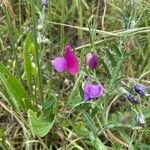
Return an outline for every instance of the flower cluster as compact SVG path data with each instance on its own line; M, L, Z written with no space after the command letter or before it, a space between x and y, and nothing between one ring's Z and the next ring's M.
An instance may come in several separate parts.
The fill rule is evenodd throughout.
M73 75L76 75L79 71L79 62L77 57L73 52L71 46L72 45L67 45L65 48L66 52L65 50L65 54L64 57L57 57L53 60L52 61L51 60L52 64L57 72L60 72L67 71Z
M148 95L147 93L147 89L149 89L144 85L139 83L135 83L134 86L134 91L142 97ZM133 103L140 105L138 104L140 104L140 101L136 98L138 97L134 95L125 90L124 90L123 94L124 92L124 97Z
M127 93L124 95L125 97L126 98L133 103L138 104L139 106L140 102L135 96L130 93Z
M73 52L71 45L67 45L65 48L65 52L64 57L57 57L53 60L51 62L57 72L62 72L66 71L75 76L76 75L77 75L80 69L80 66L79 61L77 57ZM102 84L93 84L92 81L87 81L87 82L84 88L84 100L87 101L98 98L102 96L103 96L104 92L104 88ZM99 59L96 53L88 53L86 56L86 65L91 69L96 69L99 65Z

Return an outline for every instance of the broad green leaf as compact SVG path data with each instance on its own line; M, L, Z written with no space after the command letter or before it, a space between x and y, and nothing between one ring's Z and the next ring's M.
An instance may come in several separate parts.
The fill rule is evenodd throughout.
M31 48L31 41L30 34L28 34L26 39L25 42L23 51L24 65L25 74L27 79L28 87L29 85L30 92L32 92L32 70L33 72L32 67L32 62L30 58L30 52L29 52Z
M8 93L10 98L8 99L9 101L12 105L13 106L18 110L20 109L18 108L24 109L22 110L30 109L35 110L35 107L33 105L29 96L25 90L23 86L16 77L12 75L9 71L4 65L0 63L0 79L3 84L5 87Z
M42 116L38 117L36 112L34 112L31 110L28 111L28 116L29 124L31 128L32 134L35 136L43 137L48 134L48 133L53 126L55 121L56 116L52 113L53 114L43 114Z

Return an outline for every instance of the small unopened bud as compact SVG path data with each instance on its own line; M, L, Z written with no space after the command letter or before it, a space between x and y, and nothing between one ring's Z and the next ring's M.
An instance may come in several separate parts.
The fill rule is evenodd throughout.
M134 29L136 25L136 22L133 20L132 19L130 26L131 29Z
M22 50L22 47L17 47L17 48L19 51Z
M68 79L65 79L64 83L65 83L68 87L70 83Z
M37 27L37 29L40 33L43 29L43 27L40 23Z
M48 0L42 0L42 5L46 7L48 7Z
M139 105L140 103L140 102L135 96L130 93L127 93L123 96L126 98L131 102L136 104Z
M92 53L88 53L86 56L86 65L87 65L92 69L96 69L98 67L99 63L99 59L97 55L98 54L93 53L92 55Z
M57 97L58 97L58 94L57 93L53 94Z
M136 84L136 80L133 78L127 78L129 82L133 85Z
M48 44L49 43L49 39L45 38L44 38L42 42L45 44Z
M145 85L137 83L134 87L134 90L141 96L146 96L147 89L148 89Z
M144 115L142 113L138 113L136 117L136 122L138 126L142 126L142 127L146 125L144 124L146 124Z

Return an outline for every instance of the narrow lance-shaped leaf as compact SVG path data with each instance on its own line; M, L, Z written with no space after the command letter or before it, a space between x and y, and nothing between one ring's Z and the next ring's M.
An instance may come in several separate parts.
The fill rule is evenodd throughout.
M30 94L32 91L32 62L30 58L30 53L29 53L31 46L31 39L30 34L28 34L26 39L25 42L23 53L24 63L24 67L25 73L27 80L28 85L30 90Z
M140 50L136 49L135 50L131 50L131 51L124 54L124 59L128 59L126 58L130 57L135 54Z
M110 52L109 50L106 50L107 55L109 59L111 62L112 67L116 67L117 65L117 63L114 57Z
M107 73L108 77L108 78L112 78L111 74L109 70L109 69L106 64L103 60L104 59L101 59L101 63L103 66L103 67Z
M30 97L29 96L25 90L23 86L17 78L11 74L7 68L1 63L0 64L0 79L1 81L5 87L7 91L10 98L8 99L11 104L18 110L20 109L18 108L24 109L22 110L30 109L35 110L35 108L31 101Z
M122 55L122 53L117 46L115 46L115 44L113 49L117 55L117 56L121 57Z
M89 128L92 132L95 138L96 138L97 134L97 129L95 124L93 120L89 114L85 111L82 111L83 116L86 123Z

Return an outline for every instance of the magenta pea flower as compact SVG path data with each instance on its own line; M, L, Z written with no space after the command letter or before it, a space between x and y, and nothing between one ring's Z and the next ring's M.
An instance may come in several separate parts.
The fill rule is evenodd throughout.
M53 60L52 61L51 60L52 64L57 72L61 72L66 71L70 72L72 75L76 75L79 71L79 62L77 57L73 52L71 46L72 45L67 45L65 48L65 53L64 57L57 57Z
M102 84L95 84L97 85L94 84L90 81L88 81L84 88L84 100L87 101L92 100L90 99L95 99L99 97L103 96L104 92L104 88Z
M99 63L99 59L96 53L91 54L93 53L88 53L86 56L86 65L87 65L92 69L96 69L98 67Z

